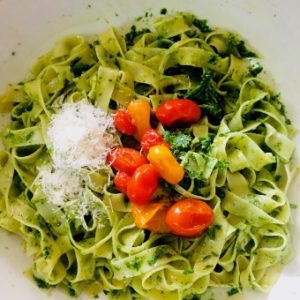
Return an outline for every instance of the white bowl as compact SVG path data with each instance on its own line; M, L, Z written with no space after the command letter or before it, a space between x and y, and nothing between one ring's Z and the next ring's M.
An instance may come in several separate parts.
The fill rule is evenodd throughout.
M2 93L7 83L23 79L28 69L38 56L50 49L58 38L73 33L79 33L96 34L111 25L118 27L124 25L128 26L136 17L144 14L147 8L157 14L161 8L165 7L169 10L184 11L190 11L202 18L208 19L210 24L236 31L246 38L262 55L266 66L273 76L277 90L281 92L291 118L296 127L300 128L299 92L300 82L299 78L300 56L300 19L298 15L300 10L300 2L296 0L262 0L162 0L158 1L148 0L139 1L131 0L64 0L1 0L0 5L0 89ZM65 299L69 296L58 291L45 292L37 288L31 280L23 273L30 267L31 261L22 251L19 239L0 230L0 298L6 300ZM294 211L294 223L292 227L294 240L295 256L292 262L287 265L276 284L268 295L251 293L230 297L230 299L263 299L278 300L286 299L293 300L300 299L300 207ZM298 196L300 185L299 177L294 183L290 192L290 198L293 203L299 203ZM298 134L295 139L298 146L296 153L296 161L300 156L300 138Z

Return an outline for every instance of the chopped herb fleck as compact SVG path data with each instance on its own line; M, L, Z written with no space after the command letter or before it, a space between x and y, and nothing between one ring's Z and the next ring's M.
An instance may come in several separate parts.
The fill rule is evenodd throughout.
M133 257L135 258L130 261L126 262L126 264L127 268L135 270L139 270L141 266L142 260L140 257Z
M164 15L167 14L167 9L166 8L162 8L160 11L160 14Z
M275 180L276 182L281 181L279 180L283 177L281 175L277 175L276 177L275 175Z
M208 62L208 63L212 64L216 64L216 63L218 60L218 56L216 54L212 54L210 57L210 58Z
M135 25L132 25L129 32L125 34L125 41L127 46L132 46L134 43L136 38L141 35L145 33L151 32L150 31L150 30L146 28L139 30L138 31Z
M43 251L44 258L47 259L51 256L51 251L52 253L51 247L47 246L46 246Z
M83 63L82 63L80 58L78 57L74 59L70 62L70 67L71 71L74 75L76 77L80 76L81 74L90 68L90 65Z
M182 130L178 130L174 131L165 131L164 136L165 141L169 143L171 147L173 153L176 157L180 156L181 153L186 151L190 146L192 139L191 135L186 132Z
M219 160L217 163L217 168L221 169L219 170L224 170L228 168L229 166L229 162L224 160Z
M213 138L212 136L208 136L204 138L201 138L200 141L200 148L201 152L206 153L204 154L208 154L211 150L212 148Z
M210 120L217 122L221 120L224 115L224 108L222 104L222 100L220 96L217 91L214 80L213 81L214 73L209 70L204 73L201 77L199 82L195 88L187 92L185 96L186 98L190 98L196 102L201 105L201 108L204 114L207 115Z
M208 235L210 239L214 240L216 237L216 231L220 230L222 227L221 225L217 224L215 225L214 225L209 228L208 227L207 234Z
M240 38L237 34L233 34L231 32L228 36L227 45L227 50L228 54L234 54L242 58L249 57L257 57L256 53L255 53L247 48L244 41L240 39Z
M75 289L70 287L68 290L69 295L72 297L78 296L77 295L77 294L75 290Z
M249 67L249 74L254 77L255 77L260 73L263 71L263 66L258 63L254 64Z
M239 293L241 291L237 288L233 288L229 290L228 289L227 294L228 296L232 296Z
M49 289L51 286L42 279L38 278L34 276L33 277L38 287L42 289Z
M208 33L212 31L212 30L207 24L208 21L204 19L200 19L196 18L193 21L193 25L198 28L201 32L206 33Z
M187 269L183 271L183 274L186 275L193 274L194 272L194 270L192 269Z
M159 249L156 249L152 257L148 260L148 264L152 266L153 265L157 262L158 259L162 258L165 254L165 253L161 248L157 248Z

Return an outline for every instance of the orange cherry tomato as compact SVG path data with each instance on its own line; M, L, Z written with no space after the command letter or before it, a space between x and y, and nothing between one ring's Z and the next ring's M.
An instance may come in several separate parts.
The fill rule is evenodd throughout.
M171 231L169 227L165 224L165 218L169 208L165 203L159 202L161 203L150 203L143 205L138 205L132 204L131 209L135 224L138 228L147 229L153 232L158 233L167 233Z
M156 114L157 119L164 125L171 127L182 126L187 126L198 121L201 116L201 109L194 101L186 99L172 99L165 102L157 109Z
M127 108L127 112L131 117L136 128L136 130L134 134L134 137L139 141L140 141L144 132L150 128L151 128L150 123L150 117L151 109L149 101L142 99L138 100L135 100L130 102Z
M163 138L157 131L157 130L150 128L144 133L141 139L141 148L144 152L148 152L151 147L154 146L162 144L168 148L170 148L170 145L166 142L165 142Z
M131 174L140 166L147 163L148 162L146 158L143 154L136 150L131 148L121 147L120 148L116 148L111 151L108 155L107 160L112 166L115 169L121 172L125 172L129 174Z
M115 115L114 118L114 124L117 130L126 135L133 135L136 129L135 125L133 123L132 119L128 113L124 110L118 110Z
M128 183L127 190L127 195L130 201L137 204L144 204L150 201L151 198L158 186L158 178L159 176L155 168L150 164L144 164L136 169L133 175Z
M176 184L182 180L184 175L184 170L182 166L178 163L176 159L173 155L169 148L164 145L157 145L150 148L149 152L147 157L151 164L155 167L162 178L168 182L172 184Z
M209 205L203 201L194 199L184 199L179 201L172 205L167 213L165 220L166 223L170 228L173 234L184 237L196 237L201 235L209 226L212 222L213 218L213 212Z
M114 180L113 180L116 187L119 191L126 195L127 193L127 189L128 183L131 177L130 175L125 172L118 172L114 178Z

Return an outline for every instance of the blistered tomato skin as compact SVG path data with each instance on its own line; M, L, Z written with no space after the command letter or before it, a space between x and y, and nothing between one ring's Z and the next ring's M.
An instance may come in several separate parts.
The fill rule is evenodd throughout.
M136 204L145 204L150 201L151 198L156 190L158 186L158 181L159 175L154 167L150 164L146 164L137 168L133 175L129 181L127 188L127 195L130 201Z
M130 102L127 108L127 112L131 117L136 128L134 135L135 138L139 141L140 141L144 133L150 128L151 128L150 124L150 120L151 108L149 101L142 99L138 99L140 100L135 100Z
M108 155L107 159L108 163L110 163L114 169L121 172L125 172L129 174L133 174L136 169L140 166L147 163L148 162L146 158L143 154L136 150L131 148L121 147L120 148L116 148L111 151Z
M169 183L173 184L177 184L183 179L184 175L184 170L182 166L178 163L176 159L173 155L169 148L163 145L157 145L150 148L149 152L147 157L150 162L154 166L161 177Z
M194 101L186 99L172 99L165 102L157 109L156 114L157 119L164 125L170 127L184 126L188 126L198 121L201 117L201 109Z
M122 133L129 136L134 134L136 130L136 128L134 124L133 123L131 116L124 110L118 110L115 115L114 118L114 124L117 130Z
M130 175L125 172L118 172L113 180L116 187L118 191L119 191L126 195L127 193L127 189L128 183L131 177Z
M171 230L173 234L184 237L196 237L201 235L209 226L212 223L214 215L212 210L208 204L203 201L194 199L184 199L177 202L171 206L167 213L165 220L166 223Z
M149 152L150 148L157 145L163 145L167 147L168 148L170 148L170 145L166 142L165 142L163 138L157 131L157 130L150 128L143 134L141 141L141 148L145 153Z

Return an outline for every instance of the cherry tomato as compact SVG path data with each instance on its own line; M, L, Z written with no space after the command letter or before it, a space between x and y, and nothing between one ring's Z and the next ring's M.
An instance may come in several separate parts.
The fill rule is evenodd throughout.
M144 132L150 128L150 119L151 109L149 101L148 101L144 99L139 99L141 100L135 100L130 102L127 108L128 113L131 117L136 128L134 135L135 138L140 141Z
M157 171L163 179L172 184L176 184L182 180L184 175L184 169L177 161L170 150L170 149L163 145L157 145L150 148L149 152L147 157L151 164L155 167Z
M114 124L117 129L117 130L126 135L133 135L136 129L135 125L133 123L132 119L128 113L124 110L118 110L115 115L114 118Z
M198 121L201 116L201 109L196 103L191 100L185 99L172 99L165 102L157 109L156 114L157 119L164 125L171 127L182 126L187 126Z
M127 193L127 189L128 183L131 177L130 175L125 172L118 172L115 177L114 179L114 183L117 189L121 192L126 195Z
M138 167L129 181L127 188L127 195L130 201L136 204L144 204L148 202L151 198L158 186L158 174L155 168L150 164L145 164L139 167Z
M135 224L138 228L147 229L153 232L158 233L166 233L170 232L170 228L165 224L165 218L169 208L169 206L164 203L160 202L161 203L150 203L143 205L138 205L132 204L131 209Z
M165 220L166 223L170 228L173 234L185 237L196 237L201 235L208 226L212 223L213 217L213 212L209 205L203 201L194 199L183 199L173 204L167 213Z
M111 151L108 155L107 160L113 167L115 169L122 172L127 172L125 173L131 174L140 166L147 163L148 162L146 158L143 154L136 150L131 148L122 147L120 148L116 148Z
M150 128L143 134L141 141L141 147L144 152L148 152L151 147L154 146L162 144L169 148L170 148L170 145L166 142L164 140L162 136L154 129Z

